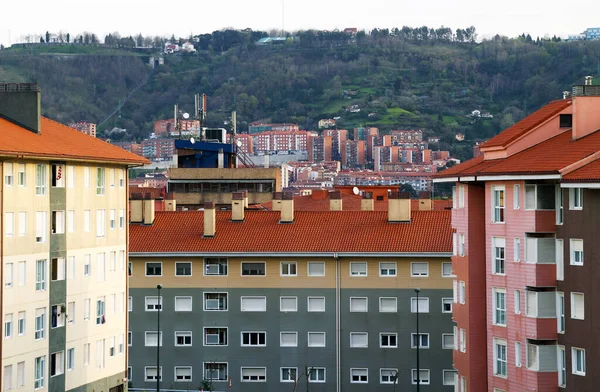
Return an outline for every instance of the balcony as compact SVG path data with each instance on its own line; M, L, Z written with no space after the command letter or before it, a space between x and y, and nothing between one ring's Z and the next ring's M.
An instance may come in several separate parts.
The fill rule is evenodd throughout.
M537 339L556 339L557 334L556 317L556 292L552 290L535 291L531 288L525 291L525 312L526 318L524 331L526 338Z
M540 287L552 287L556 286L556 239L547 235L533 234L526 234L525 262L521 269L527 286Z

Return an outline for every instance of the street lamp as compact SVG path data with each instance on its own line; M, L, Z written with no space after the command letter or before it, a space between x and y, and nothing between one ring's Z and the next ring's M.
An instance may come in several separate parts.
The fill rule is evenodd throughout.
M419 331L419 296L420 290L419 288L415 288L416 298L416 330L417 338L416 351L417 383L417 392L421 391L420 390L420 375L419 350L421 341Z
M161 377L160 370L160 344L161 340L160 329L160 314L162 310L162 306L160 292L162 288L161 284L156 285L157 291L157 336L156 365L157 377L156 388L156 392L160 392L160 381Z

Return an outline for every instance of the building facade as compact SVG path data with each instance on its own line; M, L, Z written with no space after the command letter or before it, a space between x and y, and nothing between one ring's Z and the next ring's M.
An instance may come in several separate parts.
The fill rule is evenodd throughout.
M344 211L341 198L331 197L332 211L316 212L294 211L291 195L275 198L273 207L280 211L244 211L244 196L233 194L232 211L215 211L211 204L204 205L204 212L157 213L152 224L133 224L131 232L130 323L130 376L134 388L150 388L155 385L157 344L162 338L160 371L163 388L194 389L211 384L217 390L227 389L252 391L306 389L311 391L408 390L417 383L416 345L420 344L420 384L438 391L453 391L454 375L451 356L454 339L450 317L452 292L450 213L444 211L410 211L410 200L391 197L389 211L373 211L373 200L363 199L363 211ZM417 303L419 307L420 336L416 335ZM157 310L161 313L160 336L157 335ZM156 284L162 285L159 299ZM414 288L420 288L419 300Z
M309 135L307 140L308 158L308 162L317 162L332 161L332 136L325 136Z
M127 275L125 270L127 255L127 166L144 164L146 160L65 126L39 116L40 92L35 84L16 85L0 85L0 135L0 149L2 176L1 188L2 204L1 262L3 283L0 298L2 324L1 365L3 373L0 383L0 390L47 391L78 391L100 390L115 392L123 391L126 378L126 348L127 314L126 309Z

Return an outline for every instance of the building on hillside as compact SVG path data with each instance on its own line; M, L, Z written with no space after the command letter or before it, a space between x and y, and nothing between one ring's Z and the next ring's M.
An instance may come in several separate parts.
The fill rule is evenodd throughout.
M355 141L360 141L358 140L364 141L368 140L369 136L377 136L379 131L378 128L372 127L357 127L359 128L354 128L353 132L353 136Z
M250 155L254 154L254 146L253 139L252 135L246 134L236 134L235 139L238 147L238 151ZM228 141L229 139L229 134L228 136Z
M253 134L262 132L275 131L291 132L292 131L300 131L299 125L295 124L274 124L258 122L254 122L249 125L248 133Z
M175 153L175 139L160 139L148 139L142 141L142 153L144 157L151 160L162 161L167 161L172 160Z
M417 191L429 191L431 186L431 181L433 172L404 172L400 171L388 172L376 172L368 170L363 170L359 171L341 171L334 179L334 184L344 186L370 186L383 185L381 186L408 184L412 186Z
M311 162L317 162L332 161L332 136L319 136L310 134L307 139L308 161Z
M175 122L173 118L163 120L159 120L155 121L153 129L155 136L159 137L178 136L181 131L181 135L190 136L198 136L200 133L200 121L192 119L179 119L178 122L181 129L180 131L176 130L175 126Z
M335 127L336 123L336 120L334 119L320 119L318 123L318 127L319 129Z
M595 40L600 39L600 27L595 27L597 28L588 28L584 31L584 35L586 40Z
M392 130L390 134L393 142L398 143L408 143L406 142L414 143L423 142L423 136L421 130Z
M141 143L125 142L113 142L112 144L134 154L141 156L143 156L143 146Z
M341 161L341 153L342 147L348 138L348 131L344 129L340 130L327 130L323 131L323 136L330 136L332 139L332 159Z
M454 363L458 373L459 390L480 391L486 390L555 392L560 391L591 391L597 389L597 378L592 369L598 359L597 342L592 332L600 328L600 321L592 316L598 300L595 277L599 272L593 256L596 252L598 226L595 218L600 212L600 160L600 90L597 85L574 86L572 97L552 102L481 145L480 156L439 173L434 181L456 183L452 223L455 231L453 265L455 276L453 317L459 342L454 353Z
M364 168L366 161L366 144L364 140L359 141L355 141L347 140L342 144L341 149L341 162L343 168Z
M70 123L68 126L77 130L80 132L93 137L96 137L96 124L94 123L89 123L81 121L79 122Z
M256 152L272 152L276 153L306 151L307 149L307 140L309 136L309 132L305 131L266 131L252 134L253 144L253 150Z
M324 391L368 391L409 390L417 383L416 346L420 347L419 379L421 384L437 391L453 391L451 298L452 294L450 211L410 211L410 201L397 194L390 198L388 211L373 211L373 199L363 199L363 211L296 211L291 194L275 195L278 211L245 210L244 194L234 193L231 211L218 211L212 203L204 204L204 211L155 212L153 221L142 224L140 214L146 199L131 209L133 220L130 232L132 274L130 278L130 364L132 387L144 389L154 388L156 375L161 375L163 388L176 388L180 380L191 381L196 385L205 380L218 390L271 391L292 389L295 380L299 390ZM160 345L160 369L156 368L156 345ZM161 326L158 332L155 323L157 310L161 312ZM336 208L342 207L342 199L331 199ZM417 336L417 306L420 324ZM162 284L160 297L155 288ZM420 288L419 298L414 288Z
M12 84L0 84L0 150L2 174L1 190L2 218L1 274L3 282L0 300L3 339L0 350L3 375L0 379L0 390L97 391L123 392L127 376L127 312L126 308L127 278L127 168L146 164L147 160L46 118L40 115L40 91L36 84Z

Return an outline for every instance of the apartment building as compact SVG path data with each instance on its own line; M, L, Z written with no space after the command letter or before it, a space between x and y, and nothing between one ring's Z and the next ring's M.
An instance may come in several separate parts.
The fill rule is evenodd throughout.
M353 141L347 140L342 144L341 149L341 162L343 168L357 168L364 167L366 160L366 142L362 140L360 141Z
M82 121L78 122L76 122L69 124L69 127L73 128L87 135L94 137L96 137L96 124L94 123L89 123Z
M332 141L331 147L332 151L332 158L336 160L341 160L342 149L344 145L346 140L348 140L348 130L343 129L337 130L326 130L323 132L323 136L330 136Z
M423 390L453 391L454 377L451 357L454 338L450 314L452 305L451 246L450 211L411 211L407 194L392 194L387 211L373 211L374 199L363 199L361 211L345 211L341 197L331 197L331 211L295 211L292 194L275 195L273 206L277 211L245 210L246 201L243 192L232 195L232 211L216 211L212 203L204 204L204 211L154 212L152 200L142 201L132 211L130 262L130 289L129 374L134 388L155 388L157 377L161 377L161 388L198 389L207 382L217 390L260 391L296 390L325 391L381 391L414 389L417 382L417 345L420 353L419 381ZM156 360L157 344L161 351L158 371ZM420 324L417 336L417 305ZM136 208L147 212L133 215ZM420 288L418 299L414 288ZM424 200L424 209L431 204Z
M308 160L310 162L327 162L332 160L332 136L325 136L309 135L307 140Z
M550 103L480 146L481 156L439 173L434 182L456 182L452 215L454 234L453 271L455 275L453 315L458 344L454 352L454 364L458 372L457 387L459 391L522 392L591 391L597 389L597 379L591 370L598 357L597 340L594 333L600 325L592 316L596 295L594 278L598 268L592 259L597 250L595 245L600 181L600 89L588 80L586 85L574 87L572 96Z
M253 144L253 150L257 152L274 152L303 151L307 151L307 140L309 136L309 132L305 131L266 131L268 132L263 132L252 134Z
M1 271L0 302L2 323L0 391L123 391L126 378L127 353L125 344L127 319L126 305L127 277L125 270L127 255L127 167L145 164L146 160L102 141L40 116L40 92L36 84L0 84L0 126L1 202L2 208L0 242Z

